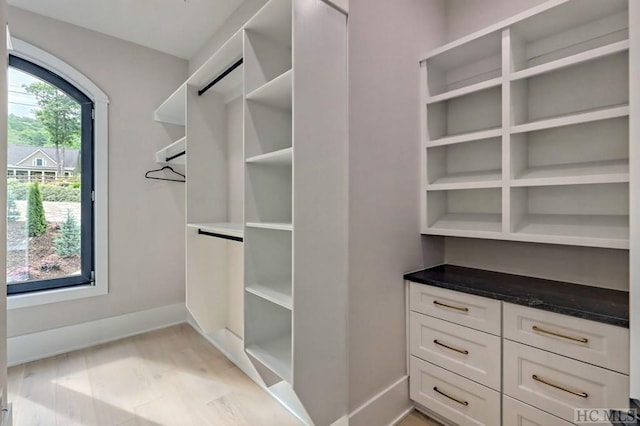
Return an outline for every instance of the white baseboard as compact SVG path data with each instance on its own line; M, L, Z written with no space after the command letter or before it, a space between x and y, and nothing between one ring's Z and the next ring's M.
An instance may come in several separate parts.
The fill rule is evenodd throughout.
M397 423L413 409L409 399L409 391L408 376L404 376L376 395L356 409L349 416L349 426L384 426L393 425Z
M45 358L111 341L184 322L188 319L184 302L151 309L72 325L8 338L7 347L8 365L12 366Z

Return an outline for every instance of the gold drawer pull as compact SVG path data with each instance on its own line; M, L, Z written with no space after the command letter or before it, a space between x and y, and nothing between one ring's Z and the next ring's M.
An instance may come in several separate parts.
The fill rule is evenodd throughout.
M470 405L469 404L467 401L461 400L457 398L451 396L443 392L436 387L434 385L433 390L436 392L456 402L461 405L466 406Z
M453 309L464 312L468 312L470 310L466 307L460 307L451 305L441 302L437 301L439 300L434 300L433 303L434 304L438 306L446 307L447 308Z
M459 349L440 342L436 339L434 339L433 342L434 343L438 345L448 349L468 356L469 352L468 350Z
M571 390L564 387L563 386L552 383L540 378L536 375L534 375L536 374L532 375L532 379L539 382L551 387L558 389L576 396L578 396L582 398L587 398L588 394L585 392L580 392Z
M533 327L532 325L532 330L539 332L570 340L581 343L588 343L588 339L587 338L579 337L574 337L565 335L555 332L543 329L539 327L534 325Z

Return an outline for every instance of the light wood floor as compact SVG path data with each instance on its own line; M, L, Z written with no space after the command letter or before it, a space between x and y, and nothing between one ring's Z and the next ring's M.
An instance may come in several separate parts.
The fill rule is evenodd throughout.
M13 403L14 426L82 425L89 426L111 425L182 426L261 426L277 426L300 425L299 421L245 375L187 324L177 326L18 366L9 369L9 401ZM413 413L400 423L401 426L427 426L438 425L419 413Z

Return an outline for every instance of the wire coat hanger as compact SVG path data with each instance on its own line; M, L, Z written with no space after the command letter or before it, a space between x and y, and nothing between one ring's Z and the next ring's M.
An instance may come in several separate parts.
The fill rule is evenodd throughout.
M165 181L182 182L182 183L186 182L186 176L183 174L176 171L170 166L165 166L159 169L150 170L146 172L144 177L148 179L161 180ZM164 171L162 170L168 170L173 173L183 178L181 179L175 179L162 177L150 176L151 173Z

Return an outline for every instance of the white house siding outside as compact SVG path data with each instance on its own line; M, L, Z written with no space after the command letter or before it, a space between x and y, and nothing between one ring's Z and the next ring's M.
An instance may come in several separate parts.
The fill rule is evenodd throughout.
M79 150L67 148L64 151L64 155L61 159L63 163L64 171L64 176L58 176L58 164L56 161L56 149L52 147L44 147L13 145L8 145L8 159L7 174L8 178L13 178L27 182L38 181L42 182L71 177L76 175L79 158Z

